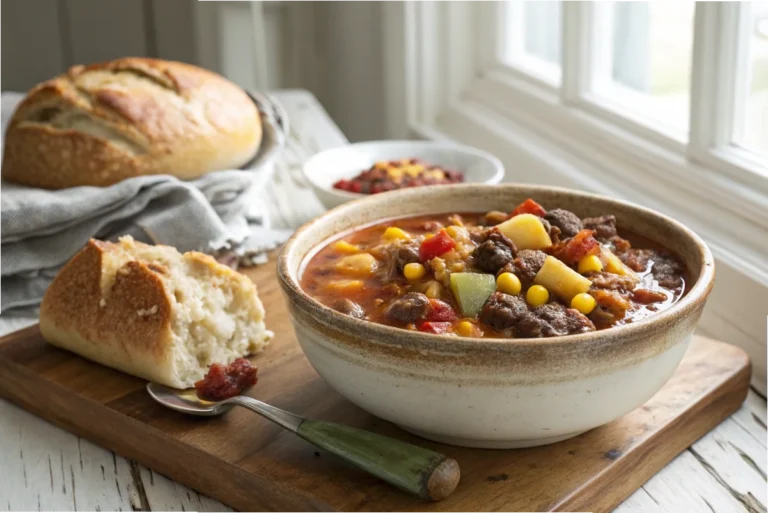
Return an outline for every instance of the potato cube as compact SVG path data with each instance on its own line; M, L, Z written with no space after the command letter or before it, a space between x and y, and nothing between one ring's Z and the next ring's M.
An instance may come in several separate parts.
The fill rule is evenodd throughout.
M373 274L378 265L377 261L370 253L360 253L343 257L335 265L336 270L343 273L356 276L367 276Z
M575 271L558 259L552 256L547 256L543 266L536 275L533 283L544 286L548 290L570 303L571 299L578 294L587 292L590 289L592 282Z
M531 214L520 214L496 226L500 232L514 242L518 250L527 249L544 249L552 244L550 237L547 231L539 218Z
M339 240L333 244L333 249L339 253L354 254L360 251L359 247L348 242L343 240Z
M339 280L335 280L328 283L325 287L328 291L335 294L344 295L361 291L365 285L361 280L344 279Z

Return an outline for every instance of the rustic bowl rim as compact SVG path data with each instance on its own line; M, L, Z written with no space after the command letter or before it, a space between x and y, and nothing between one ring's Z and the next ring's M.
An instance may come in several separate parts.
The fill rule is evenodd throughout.
M290 302L299 305L305 310L348 333L364 335L367 340L393 347L418 351L437 349L455 354L491 352L495 355L543 346L568 348L576 344L586 344L590 342L619 343L629 338L642 336L644 331L649 335L677 320L691 314L705 302L714 284L715 270L714 257L705 242L694 232L682 223L656 211L627 201L578 190L554 186L510 183L492 185L474 184L438 185L398 190L365 197L341 205L330 210L301 226L283 246L278 257L277 268L278 279ZM458 337L450 335L432 334L379 324L345 315L321 303L302 290L299 281L299 268L294 279L288 267L288 261L298 239L330 216L346 210L352 210L364 203L386 195L392 202L415 195L437 195L450 189L465 189L469 192L500 187L528 191L528 197L535 197L538 191L556 192L578 196L585 200L607 201L656 218L680 231L693 242L698 250L701 263L697 280L684 297L668 309L636 322L601 330L579 334L539 338L496 338ZM338 343L349 343L349 338L337 339ZM311 251L301 256L301 264ZM331 240L335 234L322 240ZM397 216L380 219L386 220Z

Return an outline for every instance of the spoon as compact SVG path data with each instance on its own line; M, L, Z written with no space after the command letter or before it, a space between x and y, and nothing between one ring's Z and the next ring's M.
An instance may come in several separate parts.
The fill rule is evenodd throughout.
M247 396L240 395L218 402L205 401L199 398L194 389L178 390L155 383L148 383L147 389L151 397L159 403L171 409L188 414L202 416L217 416L225 413L235 406L242 406L272 421L318 447L334 454L352 464L406 492L426 500L441 500L451 494L459 483L460 471L457 461L439 453L366 431L338 424L304 418Z

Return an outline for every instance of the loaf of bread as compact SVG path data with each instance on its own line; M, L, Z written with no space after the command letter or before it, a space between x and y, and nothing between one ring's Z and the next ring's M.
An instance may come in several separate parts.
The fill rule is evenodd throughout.
M130 177L154 174L171 174L183 179L193 179L212 171L241 168L257 154L262 136L261 116L255 104L242 89L217 74L188 64L145 58L125 58L87 66L74 66L65 73L33 88L19 105L8 125L1 173L5 180L32 186L55 189L84 185L108 186Z
M212 363L228 363L239 357L260 352L273 335L265 328L263 307L254 284L245 276L219 263L210 256L196 252L181 253L169 246L150 246L124 236L117 244L93 240L64 266L46 292L40 310L40 328L44 338L52 344L102 364L145 379L177 388L187 388L203 377Z

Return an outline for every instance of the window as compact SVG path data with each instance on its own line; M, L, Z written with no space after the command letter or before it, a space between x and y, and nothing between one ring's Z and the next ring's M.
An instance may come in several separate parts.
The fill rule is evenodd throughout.
M744 31L744 43L746 47L744 54L746 63L745 72L744 89L737 93L736 122L734 128L734 143L747 149L768 156L768 1L750 3L751 11L745 16L747 19Z
M615 108L631 109L640 115L677 131L688 132L694 20L694 2L633 2L602 2L598 4L595 23L598 40L595 51L595 72L593 80L593 90L595 94L613 103Z
M644 2L551 2L508 1L483 3L486 13L479 24L480 38L497 29L481 47L496 54L483 56L481 61L495 63L494 71L507 78L507 84L497 83L496 93L505 88L510 91L507 101L491 107L504 107L515 94L515 109L522 113L536 108L536 99L551 93L560 111L545 103L554 118L568 118L581 125L585 114L602 125L596 136L618 134L612 127L679 154L685 163L717 170L768 196L768 2ZM685 173L676 157L668 160L681 174ZM643 157L639 139L632 149Z
M561 35L562 1L539 1L537 2L507 2L503 5L505 29L501 59L507 64L519 68L552 84L559 84L561 71Z

